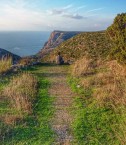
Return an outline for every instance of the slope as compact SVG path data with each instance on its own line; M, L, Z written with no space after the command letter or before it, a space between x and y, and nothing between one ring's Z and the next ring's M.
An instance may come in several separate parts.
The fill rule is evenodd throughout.
M105 32L105 31L102 31L98 32L84 32L75 36L68 40L64 42L52 51L49 55L45 56L43 60L46 61L52 61L52 63L55 59L55 55L60 51L66 62L70 61L74 61L85 55L89 55L91 57L96 58L107 58L105 57L109 54L110 48L111 50L112 45L109 39L106 37Z

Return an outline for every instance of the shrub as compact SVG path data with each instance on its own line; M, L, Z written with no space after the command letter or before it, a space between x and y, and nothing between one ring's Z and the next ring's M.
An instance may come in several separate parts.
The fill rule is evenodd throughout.
M2 74L8 71L10 68L12 64L12 58L10 56L9 58L1 59L0 62L0 74Z
M113 58L118 60L119 62L126 63L126 13L121 13L123 14L118 14L114 20L113 24L109 27L108 28L106 32L107 32L107 34L113 43L114 47L111 50L111 54L109 55Z

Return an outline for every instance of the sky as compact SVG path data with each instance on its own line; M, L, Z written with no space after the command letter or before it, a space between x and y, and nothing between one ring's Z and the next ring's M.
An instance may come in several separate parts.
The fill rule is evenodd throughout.
M126 0L0 0L0 31L51 31L55 30L74 31L91 31L104 30L109 26L111 25L114 19L117 14L126 12Z

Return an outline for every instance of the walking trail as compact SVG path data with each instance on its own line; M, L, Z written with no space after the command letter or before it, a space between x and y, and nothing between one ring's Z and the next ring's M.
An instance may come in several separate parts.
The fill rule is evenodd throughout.
M55 109L54 118L53 116L52 123L52 127L55 132L57 136L56 140L54 144L55 145L71 145L73 140L73 138L70 129L70 125L72 121L72 117L70 114L70 110L72 106L73 94L70 89L67 83L66 76L67 78L68 70L68 66L54 66L47 68L49 69L46 74L46 76L51 82L51 86L49 90L49 92L50 96L55 97L54 105Z

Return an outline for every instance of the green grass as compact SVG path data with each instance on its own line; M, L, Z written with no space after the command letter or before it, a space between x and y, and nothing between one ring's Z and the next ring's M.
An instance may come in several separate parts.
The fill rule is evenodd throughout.
M9 78L8 77L4 77L0 76L0 115L4 114L4 113L8 112L9 108L8 106L9 102L4 98L2 96L2 90L8 83L9 82Z
M50 87L50 82L45 78L41 75L38 75L39 71L43 68L39 67L37 68L38 72L33 72L37 69L31 69L26 71L30 71L33 73L38 76L39 85L37 97L35 101L33 103L33 113L30 115L26 115L23 119L16 122L16 124L12 125L8 125L1 121L0 122L0 136L1 144L4 145L27 145L25 144L32 145L51 145L55 138L54 132L52 130L50 125L50 121L54 111L53 106L52 108L53 97L50 97L48 93L49 85ZM14 113L11 109L11 111L7 109L7 105L6 102L3 102L0 107L0 109L3 114L6 113ZM3 112L4 108L7 111ZM4 86L0 87L3 88L3 87Z
M125 109L125 107L121 106L119 108L115 108L117 109L116 111L110 108L99 106L96 101L92 98L92 94L93 92L92 88L90 88L86 89L80 86L81 87L77 87L79 83L79 79L71 78L69 79L69 83L70 85L72 90L77 93L77 95L74 100L73 107L75 108L72 112L74 116L74 120L72 125L71 126L76 142L77 145L117 145L122 144L126 141L124 141L125 129L124 130L121 128L125 128L125 112L123 112Z

